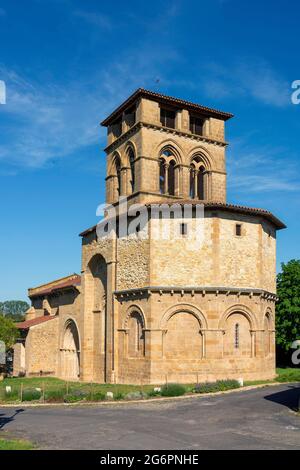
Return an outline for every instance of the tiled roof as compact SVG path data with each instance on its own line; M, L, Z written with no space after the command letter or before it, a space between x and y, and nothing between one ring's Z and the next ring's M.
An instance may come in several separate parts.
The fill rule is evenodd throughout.
M254 208L246 206L240 205L229 204L221 202L215 201L203 201L192 199L186 199L188 200L180 199L160 199L152 201L143 203L140 204L149 207L152 205L168 204L169 205L178 204L182 205L187 204L204 204L204 207L208 209L224 210L229 212L231 211L237 213L253 215L259 215L265 218L275 225L276 229L285 229L286 225L269 211L264 209L258 208ZM97 225L95 225L78 234L82 237L92 232L96 229Z
M47 315L48 316L42 316L35 318L34 319L21 322L15 324L18 329L29 329L29 328L46 322L55 318L57 318L55 316L51 316Z
M72 275L62 278L53 281L34 288L28 288L28 296L31 298L36 296L45 295L51 294L53 292L70 287L75 287L81 285L81 276L77 274L72 274Z
M162 199L157 201L149 202L145 204L147 207L156 204L166 204L170 205L177 204L183 205L186 204L204 204L204 207L210 209L219 209L244 214L255 215L259 215L264 217L274 224L277 229L283 229L287 226L269 211L261 208L255 208L241 205L229 204L221 202L215 201L203 201L190 199L182 200L183 199L175 200L166 200Z
M186 109L200 112L203 114L210 115L223 120L227 120L234 116L233 114L200 105L200 104L195 103L166 95L141 88L139 88L126 100L118 107L105 119L101 123L102 126L107 126L122 112L128 107L134 103L139 97L144 97L167 104L171 104L179 106Z

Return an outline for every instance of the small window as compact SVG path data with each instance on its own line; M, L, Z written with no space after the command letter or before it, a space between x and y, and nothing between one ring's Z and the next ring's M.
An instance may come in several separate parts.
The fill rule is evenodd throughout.
M193 134L202 135L203 135L203 133L204 119L194 116L190 116L190 130Z
M175 118L176 114L174 110L167 109L163 108L161 108L160 113L160 120L162 125L166 127L173 128L175 128Z
M187 224L185 223L181 223L180 226L180 234L184 236L187 235Z
M126 110L124 114L125 121L128 128L130 128L135 124L136 118L136 110L135 106Z
M113 134L115 138L118 138L122 133L122 120L120 117L119 119L115 121L112 125Z
M236 224L236 236L240 236L238 237L242 236L242 225L240 224Z
M239 347L239 324L235 324L235 336L234 343L235 349L238 349Z

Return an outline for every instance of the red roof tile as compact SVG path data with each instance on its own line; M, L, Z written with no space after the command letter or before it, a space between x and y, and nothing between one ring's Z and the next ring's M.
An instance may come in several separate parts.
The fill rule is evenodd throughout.
M31 298L37 296L50 294L55 291L70 287L75 287L81 285L81 276L77 274L72 275L68 276L34 288L29 288L28 292L28 296Z
M28 329L33 326L35 326L46 322L55 318L57 317L53 316L39 316L41 317L34 318L34 319L21 322L15 324L18 329Z

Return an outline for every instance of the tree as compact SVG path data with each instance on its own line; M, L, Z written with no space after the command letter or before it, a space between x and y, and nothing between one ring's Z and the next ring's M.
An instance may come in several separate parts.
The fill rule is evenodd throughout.
M6 348L6 350L10 349L15 343L19 335L19 332L15 325L14 321L9 318L7 318L2 315L0 315L0 341L4 341Z
M279 300L276 306L276 342L281 352L286 353L290 350L292 342L296 340L300 340L300 260L292 260L287 263L282 263L282 272L277 275L277 292Z
M17 322L19 321L23 321L24 319L25 313L27 309L28 311L29 305L27 302L23 301L16 300L12 300L10 301L0 302L0 312L5 316Z

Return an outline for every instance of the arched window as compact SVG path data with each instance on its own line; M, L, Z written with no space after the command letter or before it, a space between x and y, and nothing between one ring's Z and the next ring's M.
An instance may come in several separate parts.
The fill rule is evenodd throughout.
M252 344L251 325L249 319L241 312L232 312L226 320L225 329L225 333L223 339L223 350L224 356L243 357L252 357Z
M173 154L170 150L164 150L161 154L159 161L159 185L160 193L163 194L175 195L175 167L176 163L175 158Z
M268 313L265 315L264 322L264 346L265 356L268 356L271 352L271 336L272 332L271 329L271 318L270 313Z
M115 158L115 171L117 178L117 190L119 196L121 193L121 161L119 155L116 155Z
M202 161L200 157L195 157L191 163L190 168L190 191L189 191L191 199L197 199L201 200L205 199L205 168Z
M134 192L135 184L135 155L133 150L130 146L127 152L127 153L129 161L131 173L130 178L131 191L132 193Z
M133 311L130 315L128 322L128 330L129 328L128 337L128 351L129 357L135 357L144 356L144 349L145 349L143 320L140 313L137 311Z

